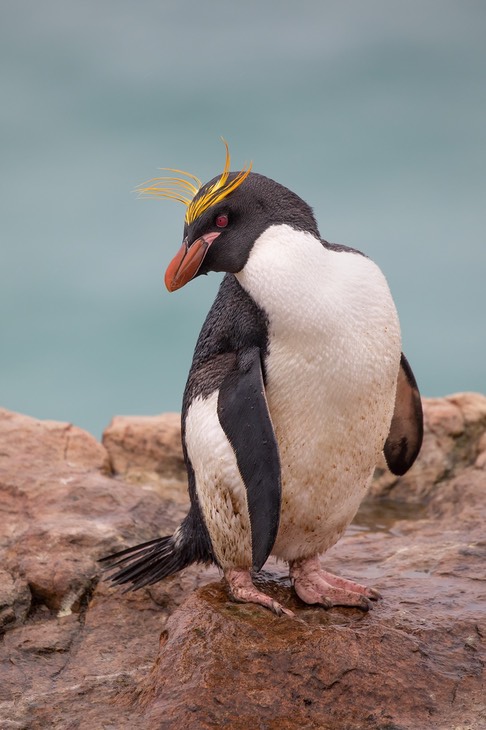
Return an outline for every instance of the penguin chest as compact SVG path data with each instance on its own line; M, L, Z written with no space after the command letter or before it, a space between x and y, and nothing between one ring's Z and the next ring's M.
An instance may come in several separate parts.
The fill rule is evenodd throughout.
M355 514L365 494L388 433L393 412L401 346L398 320L388 287L382 273L370 260L358 254L330 251L312 236L293 231L291 235L299 237L300 252L292 239L281 254L282 238L263 242L241 281L268 315L268 350L265 362L267 401L279 448L282 480L282 499L279 531L272 553L288 561L323 552L338 540ZM280 255L279 279L267 279L265 287L260 278L269 252L278 246Z

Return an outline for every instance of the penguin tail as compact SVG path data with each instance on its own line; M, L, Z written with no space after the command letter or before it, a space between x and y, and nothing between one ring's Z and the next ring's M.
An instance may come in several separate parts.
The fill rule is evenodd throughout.
M157 582L187 567L194 562L198 562L198 557L191 548L191 544L184 539L184 533L179 526L173 535L157 538L105 557L100 560L107 572L113 572L107 578L117 585L132 583L126 590L137 590L143 587Z

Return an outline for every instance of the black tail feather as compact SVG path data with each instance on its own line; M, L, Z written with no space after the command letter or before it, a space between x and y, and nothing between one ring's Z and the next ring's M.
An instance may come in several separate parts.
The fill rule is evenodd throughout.
M111 562L115 558L120 557L124 555L131 554L138 550L141 550L149 546L154 545L159 542L162 538L156 538L151 540L137 545L133 547L127 548L116 553L100 558L98 562L102 563L107 562Z
M187 543L181 540L179 534L177 539L172 535L146 542L124 550L109 556L102 558L100 562L108 563L105 570L112 572L114 568L120 568L108 578L117 585L132 583L128 590L136 590L144 586L152 584L181 570L197 560Z
M218 563L214 555L208 533L197 503L192 504L190 511L173 535L153 539L126 549L105 557L100 560L107 572L112 573L107 577L117 585L131 583L127 590L136 590L144 586L153 584L171 575L176 573L194 563Z

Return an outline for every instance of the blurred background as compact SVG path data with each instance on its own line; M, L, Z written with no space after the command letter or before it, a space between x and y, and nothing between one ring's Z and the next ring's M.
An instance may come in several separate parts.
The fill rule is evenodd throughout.
M380 265L388 279L401 316L404 346L424 395L437 396L463 390L486 391L486 340L484 332L486 276L486 4L480 1L418 0L302 0L298 2L162 0L23 0L0 3L0 348L0 405L37 417L71 421L99 436L114 414L151 414L178 409L197 334L216 292L221 275L204 276L170 296L162 283L165 267L181 244L184 208L171 200L139 200L132 190L164 166L183 168L206 180L223 170L224 154L220 134L229 141L234 170L253 159L254 169L290 187L314 207L323 238L362 249Z

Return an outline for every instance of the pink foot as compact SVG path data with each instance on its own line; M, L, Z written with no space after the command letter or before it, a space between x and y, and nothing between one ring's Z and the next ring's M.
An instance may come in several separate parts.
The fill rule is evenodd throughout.
M327 608L335 605L348 606L355 606L367 612L372 606L371 601L382 597L376 590L343 578L338 577L324 570L320 566L318 557L290 562L290 576L297 594L307 604L319 604Z
M228 583L231 595L236 601L250 603L254 603L268 608L278 616L285 615L293 617L294 613L280 604L280 603L258 590L253 583L251 577L249 570L241 568L234 568L225 571L224 575Z

